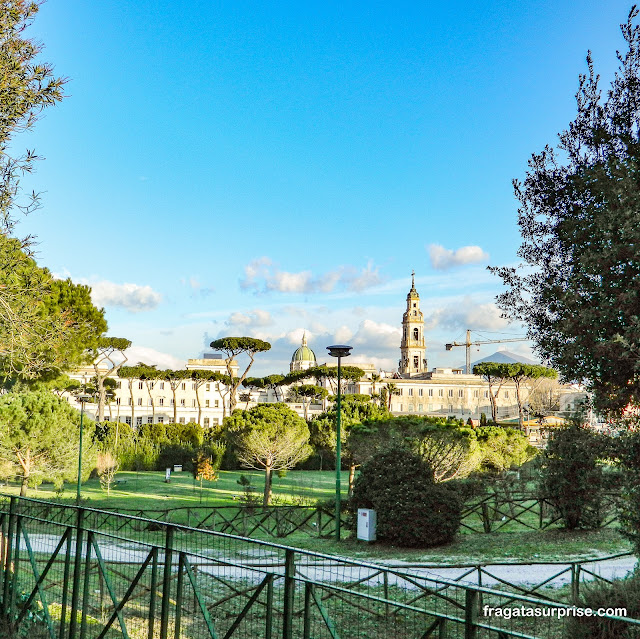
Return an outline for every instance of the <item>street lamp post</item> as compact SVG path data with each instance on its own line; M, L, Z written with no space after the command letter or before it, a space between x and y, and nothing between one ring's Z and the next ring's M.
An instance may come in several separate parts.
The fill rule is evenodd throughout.
M337 357L338 361L337 374L337 407L336 430L336 486L335 509L335 530L336 540L340 541L340 524L341 502L341 358L349 356L352 347L344 345L336 345L326 347L332 357Z
M81 498L81 485L82 463L83 437L83 426L84 404L90 397L86 395L82 395L77 398L81 404L80 427L78 462L77 486L76 505L79 506Z

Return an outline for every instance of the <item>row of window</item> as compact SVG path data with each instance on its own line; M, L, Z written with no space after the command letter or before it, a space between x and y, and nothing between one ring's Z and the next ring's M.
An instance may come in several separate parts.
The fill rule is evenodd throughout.
M209 427L212 425L219 425L220 422L218 418L213 418L205 417L203 420L203 427ZM155 422L155 423L162 424L166 421L164 416L157 416ZM142 426L144 417L136 417L136 426ZM132 420L131 416L126 416L124 419L126 424L130 425L132 424ZM151 424L153 423L153 416L146 417L146 423ZM178 423L183 424L187 423L185 417L180 417ZM189 423L196 423L196 419L193 417L189 419ZM105 415L104 421L110 421L109 417Z
M437 389L429 388L427 391L427 396L432 397L434 396L434 390L437 390L437 397L444 397L444 391L446 390L441 388ZM509 398L509 390L504 390L496 393L496 398L502 397L505 398ZM473 398L480 398L480 391L477 389L473 389ZM464 389L458 389L457 395L460 399L464 397ZM447 389L447 397L454 397L454 389ZM417 395L420 397L424 396L424 388L418 388L417 391L418 391ZM414 388L408 388L408 396L414 396ZM483 396L485 399L489 398L489 391L484 389ZM404 388L397 389L397 394L401 396L404 394Z
M149 388L154 389L157 383L160 390L165 390L165 382L149 382ZM211 391L211 384L206 382L205 387L205 391ZM138 389L143 389L145 383L139 380L138 385ZM122 381L116 381L116 388L121 389L122 387ZM187 384L182 382L179 389L185 391ZM196 383L191 383L191 390L196 390L197 386Z
M219 400L214 400L212 407L210 400L205 400L204 408L219 408ZM156 406L165 406L165 398L160 397L156 401ZM143 406L143 398L137 398L137 406ZM179 406L186 407L186 400L181 398ZM190 407L196 407L197 403L195 399L192 399L190 403ZM147 400L145 406L153 406L151 400ZM121 398L116 398L116 404L121 406ZM127 398L127 405L131 406L132 402L131 398ZM169 405L174 406L174 400L170 399Z

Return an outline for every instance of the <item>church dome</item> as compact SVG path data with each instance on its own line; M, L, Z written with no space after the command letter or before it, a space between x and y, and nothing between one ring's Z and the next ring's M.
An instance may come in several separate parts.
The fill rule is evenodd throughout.
M305 370L316 365L316 357L314 352L307 345L306 334L303 334L302 343L300 347L294 351L291 360L291 370Z

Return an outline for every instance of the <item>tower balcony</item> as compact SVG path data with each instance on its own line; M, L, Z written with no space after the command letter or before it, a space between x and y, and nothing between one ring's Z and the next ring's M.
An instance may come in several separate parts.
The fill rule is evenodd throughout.
M425 342L424 338L418 340L410 339L403 339L401 343L401 348L425 348Z

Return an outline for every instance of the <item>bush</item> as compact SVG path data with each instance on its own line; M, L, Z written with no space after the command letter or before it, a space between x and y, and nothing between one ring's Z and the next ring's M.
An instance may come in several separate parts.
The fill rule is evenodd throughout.
M441 545L452 541L460 525L462 503L456 491L443 484L435 484L432 468L418 455L402 447L386 451L364 464L356 481L349 507L352 513L356 513L358 508L374 508L377 513L377 536L380 541L406 547L427 547Z
M611 583L596 581L582 585L580 601L576 605L593 609L604 608L626 608L627 616L636 619L640 616L640 574L636 571L625 578L615 580ZM568 639L637 639L640 635L640 631L637 626L631 626L625 623L597 617L570 617L568 622L566 635Z
M562 519L565 527L570 530L578 528L595 528L600 526L605 514L603 499L604 488L602 467L600 461L605 454L605 443L602 437L590 430L576 424L571 426L557 429L548 445L542 467L540 484L541 496L548 500Z
M640 554L640 433L634 432L620 438L617 446L620 465L623 471L623 483L621 517L622 532L633 544L636 555Z

